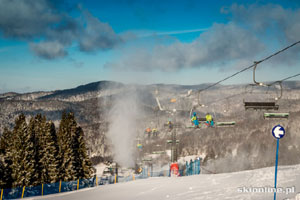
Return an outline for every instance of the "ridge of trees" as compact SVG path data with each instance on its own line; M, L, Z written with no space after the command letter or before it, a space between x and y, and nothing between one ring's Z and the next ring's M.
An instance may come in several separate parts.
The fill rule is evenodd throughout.
M91 178L93 172L92 168L92 164L88 155L84 139L84 133L81 127L77 125L74 114L64 112L57 130L52 121L47 121L45 116L38 114L30 119L29 123L26 122L26 118L24 114L20 114L15 121L15 125L12 131L5 128L0 140L0 188L9 188L23 186L36 186L45 183L54 183L60 180L65 181L70 181L80 179L86 179Z

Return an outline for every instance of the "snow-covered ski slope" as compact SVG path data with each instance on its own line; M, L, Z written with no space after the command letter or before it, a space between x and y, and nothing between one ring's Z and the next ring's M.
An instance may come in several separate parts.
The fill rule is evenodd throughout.
M263 193L239 192L238 189L244 187L274 187L274 167L268 167L254 170L220 174L203 174L185 177L168 177L152 178L111 185L99 186L95 188L85 189L73 192L59 194L36 198L33 199L51 199L64 200L68 199L73 200L223 200L227 199L238 200L273 200L273 193L271 192ZM278 187L294 187L294 193L286 194L277 194L277 200L287 199L300 200L300 165L295 165L291 166L280 166L278 170Z

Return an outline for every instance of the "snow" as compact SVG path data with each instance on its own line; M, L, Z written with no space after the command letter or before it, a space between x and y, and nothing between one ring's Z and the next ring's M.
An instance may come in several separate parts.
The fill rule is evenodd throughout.
M98 176L102 176L104 170L108 165L103 164L105 163L101 163L99 164L94 166L94 167L96 170L97 177Z
M238 189L244 187L272 187L274 184L274 167L269 167L260 169L245 171L231 173L217 174L203 174L191 176L174 178L166 177L152 178L111 185L106 185L93 188L85 189L73 192L57 194L43 197L33 198L34 199L53 199L68 200L66 199L79 200L83 199L88 200L100 199L107 200L185 200L223 200L227 199L238 200L260 200L273 199L273 193L238 192ZM300 165L294 165L292 166L279 166L278 173L277 187L294 187L294 193L287 194L277 193L277 200L287 199L294 200L300 199Z

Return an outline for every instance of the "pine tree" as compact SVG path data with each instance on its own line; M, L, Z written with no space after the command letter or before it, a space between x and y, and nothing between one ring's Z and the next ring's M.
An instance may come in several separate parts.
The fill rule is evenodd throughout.
M57 137L55 127L53 123L54 122L47 122L45 125L44 137L43 138L44 141L42 150L41 154L42 154L41 162L44 163L45 171L45 182L49 183L53 183L59 181L60 178L59 173L59 167L61 163L59 155L59 147L57 141Z
M12 134L6 127L0 139L0 160L1 164L0 181L0 188L11 188L13 183L12 172L12 167L11 169L12 161L12 143L13 145L12 138Z
M22 186L26 185L25 184L26 174L24 167L25 157L25 153L24 142L26 139L25 134L27 131L27 126L24 114L20 114L16 120L15 122L15 126L13 132L13 140L14 144L11 153L12 151L12 166L11 164L12 172L12 176L14 180L13 185L13 187Z
M62 118L59 125L59 129L57 135L58 142L59 148L59 156L61 160L60 166L59 170L60 180L65 180L65 175L64 158L64 151L65 147L64 143L65 139L64 138L64 134L66 131L66 114L64 111L62 114Z
M89 158L87 154L87 151L85 145L84 138L84 134L82 128L77 126L77 124L73 113L69 113L67 117L69 122L69 127L71 132L72 150L72 154L74 159L73 166L75 167L75 171L74 178L78 179L89 178L91 177L91 163Z
M71 157L69 164L69 173L73 180L77 180L79 178L78 173L79 169L80 171L80 166L78 161L79 157L78 152L76 151L78 148L78 143L76 140L76 136L77 124L75 120L74 114L71 111L69 114L68 112L67 119L68 129L69 133L68 134L70 139L68 141L68 146L70 150Z
M45 157L43 153L45 144L45 139L46 121L46 117L41 115L42 114L37 114L34 119L34 123L35 123L34 127L34 131L36 136L35 145L36 152L37 152L35 156L37 172L38 172L38 180L39 184L47 183L48 179L47 177L48 177L46 170L47 166L46 160L44 159Z
M68 181L84 178L90 178L92 171L92 165L87 153L84 140L84 134L82 128L78 127L73 113L63 113L62 118L58 132L61 156L63 161L62 168L61 172L63 172L63 180Z
M81 179L82 177L83 179L83 174L84 174L82 166L82 157L80 155L80 150L79 152L80 146L80 144L78 139L79 135L79 131L80 131L78 127L77 126L73 135L72 133L72 141L73 147L72 145L73 155L75 159L75 164L74 162L76 173L76 177Z
M76 131L76 135L78 146L77 153L78 151L79 160L78 158L79 162L80 170L77 171L79 178L85 178L83 179L90 178L91 178L92 172L92 164L88 155L87 154L87 150L85 144L84 137L84 133L81 127L78 127Z
M22 186L35 186L44 183L53 183L59 180L70 181L85 178L90 178L92 171L92 165L88 156L84 140L84 135L83 131L77 124L73 113L63 114L57 135L53 122L47 122L45 117L39 114L30 120L28 126L24 114L19 115L15 122L15 126L12 133L6 129L0 139L0 188L8 188Z
M58 134L59 139L60 151L60 155L62 159L61 171L62 175L62 179L65 181L71 181L76 179L75 158L73 153L72 134L74 127L74 121L72 121L72 117L70 117L70 114L63 113L61 122L60 123ZM75 127L76 129L76 125L75 123Z
M37 126L35 118L32 117L28 126L28 127L27 131L23 134L25 134L25 138L24 145L25 150L24 155L25 153L24 162L24 169L26 174L25 185L26 186L35 186L41 184L39 174L40 173L39 158L38 160L39 155L38 142L39 144L38 132L36 132Z
M0 161L0 188L3 188L5 184L4 179L3 180L4 176L4 162L1 158Z

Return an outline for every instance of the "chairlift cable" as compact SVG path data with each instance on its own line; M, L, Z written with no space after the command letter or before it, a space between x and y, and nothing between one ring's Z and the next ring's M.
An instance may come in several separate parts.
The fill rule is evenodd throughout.
M248 93L249 92L246 91L232 95L222 98L216 100L211 102L211 103L215 103L221 101L223 101L225 99L230 99L234 97ZM277 81L271 82L273 83L267 84L270 86L274 85L274 84L283 82L287 80L295 77L300 76L300 73L293 75Z
M270 55L267 57L262 59L262 60L255 62L251 65L231 75L215 83L210 85L203 89L198 90L201 91L203 91L215 86L239 74L252 68L261 63L266 61L279 54L300 43L300 41L298 41L284 48L279 51L275 52L275 53ZM300 75L300 74L294 76L293 77L298 76ZM288 77L288 78L292 78L292 77ZM288 79L283 79L286 80ZM276 82L278 82L277 80Z
M248 93L249 92L246 91L242 92L232 95L222 98L220 98L216 100L210 102L211 104L214 103L222 101L226 99L230 99L235 97L241 95ZM271 86L278 83L281 83L287 80L295 77L300 76L300 73L293 75L277 81L271 82L273 83L268 84L268 86Z
M283 79L279 80L280 81L275 81L270 84L271 85L282 82L295 77L300 76L300 73L293 75Z

